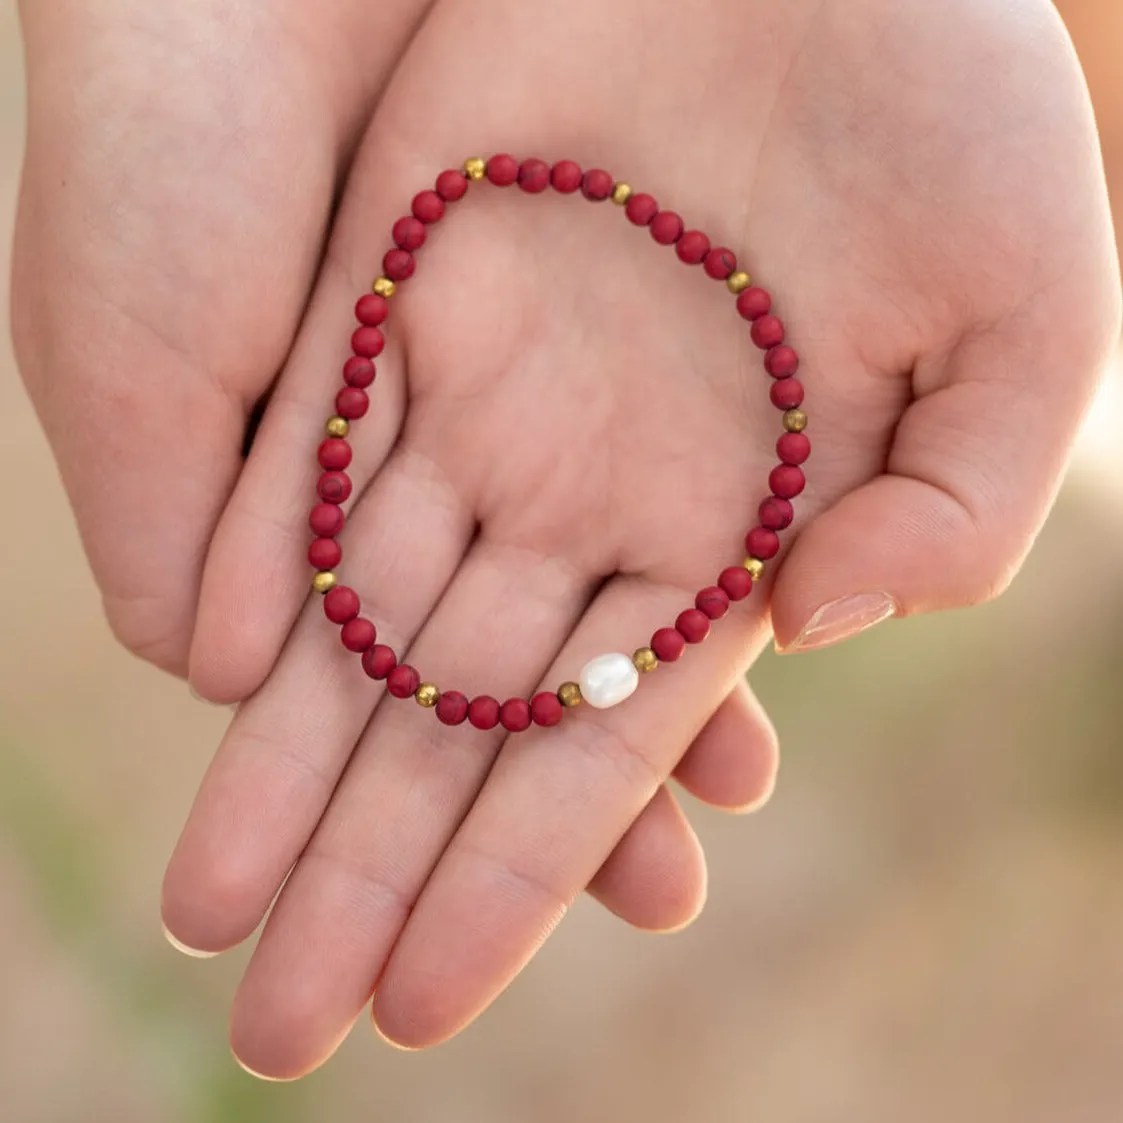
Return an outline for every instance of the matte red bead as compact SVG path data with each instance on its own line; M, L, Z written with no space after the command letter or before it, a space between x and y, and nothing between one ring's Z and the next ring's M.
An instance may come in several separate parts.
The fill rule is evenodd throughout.
M344 647L353 652L360 653L364 652L374 645L376 633L375 625L368 619L359 617L346 622L341 629L341 641Z
M785 411L800 406L804 399L804 389L802 385L797 379L788 377L774 382L770 389L770 397L773 404L778 408Z
M500 713L500 705L496 699L488 695L482 695L475 698L470 702L468 712L468 720L476 728L482 730L489 730L493 728L499 723Z
M764 499L761 503L758 511L761 523L765 527L774 531L780 531L790 526L794 518L794 509L789 500L773 495Z
M656 631L652 637L650 645L656 656L662 662L673 662L679 659L685 650L686 641L683 635L674 628L666 627Z
M745 540L745 549L748 554L761 560L767 560L775 556L779 549L779 539L775 531L766 527L761 526L751 529L747 534Z
M383 297L375 293L367 293L358 299L355 308L355 315L361 324L376 327L384 322L388 316L389 308L388 301Z
M782 435L777 442L777 454L783 463L791 465L800 465L808 459L811 451L811 443L806 434L801 432L789 432Z
M352 489L352 482L346 473L338 471L330 471L322 474L317 485L317 491L320 497L325 503L336 504L341 504L350 496Z
M353 332L351 339L351 346L355 355L369 359L376 357L383 351L385 344L385 338L381 330L377 327L366 325L362 325Z
M746 320L754 321L769 313L771 306L771 295L762 288L753 286L745 289L737 295L736 307L739 314Z
M559 724L562 719L564 707L556 694L551 692L540 692L531 699L531 714L533 722L538 726L549 727Z
M727 593L718 586L711 586L701 590L697 595L695 601L695 607L701 611L711 620L721 619L728 612L730 605L730 599Z
M469 706L468 698L461 692L453 690L441 693L435 708L436 716L443 724L452 726L463 723L467 718Z
M383 260L383 271L388 279L395 281L403 281L412 276L415 268L415 260L409 252L401 249L392 249L385 254Z
M414 695L420 684L420 676L417 670L408 664L398 664L388 673L386 681L389 693L396 698L407 698Z
M751 592L753 582L750 574L741 566L730 566L723 570L719 576L718 584L731 600L735 602L745 599Z
M780 379L789 377L797 371L799 366L798 356L795 350L787 345L781 345L771 348L764 357L765 370L775 378Z
M560 193L569 194L578 190L582 186L583 174L579 165L572 160L563 160L556 163L551 170L551 185Z
M342 558L342 549L333 537L321 537L313 540L309 547L307 556L312 567L318 570L330 570L335 568L340 562Z
M734 252L726 247L714 247L705 255L703 266L707 275L716 280L723 280L729 277L737 268L737 260Z
M361 607L358 595L352 588L342 585L337 585L324 596L324 611L327 618L333 623L342 625L357 617Z
M763 350L775 347L783 342L784 336L784 325L779 318L771 314L767 314L753 320L750 334L754 343Z
M769 485L773 493L781 498L790 499L800 494L804 489L806 481L804 474L800 468L792 465L781 464L773 469L769 477Z
M411 203L411 213L418 220L424 224L432 224L438 222L445 214L445 204L439 193L433 190L427 189L416 194Z
M326 470L345 470L352 461L352 450L350 445L345 439L329 437L321 442L318 451L318 459L322 468Z
M358 388L365 388L375 380L376 370L370 359L354 355L344 364L343 373L344 380L347 384Z
M520 166L518 176L518 185L525 192L535 194L542 192L550 185L551 173L549 165L537 158L531 158L523 161Z
M369 408L369 398L365 390L357 387L347 386L340 390L336 395L335 404L337 414L345 419L354 420L363 417Z
M362 667L366 674L374 680L384 680L397 664L396 655L388 645L376 644L364 652L362 658Z
M614 187L614 181L612 176L602 169L591 169L585 173L582 183L582 194L591 201L603 201L611 195Z
M695 230L684 232L676 244L676 253L680 260L687 264L695 265L701 263L710 249L710 240L703 232Z
M699 644L708 636L711 626L710 618L704 612L697 608L690 608L680 613L676 620L675 629L689 644Z
M309 526L313 533L321 537L333 537L342 531L345 521L345 515L341 508L333 503L319 503L312 507L309 517Z
M504 187L515 183L518 175L518 164L513 157L508 154L496 154L487 161L486 172L487 177L493 185Z
M411 215L400 218L395 222L392 231L392 238L399 249L409 252L419 249L424 243L426 239L426 232L424 224L416 217Z
M435 186L439 196L447 202L453 202L461 199L468 189L468 178L461 170L449 169L442 172L437 178Z
M651 221L650 228L652 236L657 243L664 245L674 244L681 236L683 232L683 222L680 216L672 211L659 211Z
M625 212L629 221L638 226L645 226L649 225L658 212L658 204L652 195L644 193L640 193L631 196L625 206Z
M524 731L531 725L531 707L527 700L520 698L512 698L503 703L500 709L500 721L506 730L515 733Z

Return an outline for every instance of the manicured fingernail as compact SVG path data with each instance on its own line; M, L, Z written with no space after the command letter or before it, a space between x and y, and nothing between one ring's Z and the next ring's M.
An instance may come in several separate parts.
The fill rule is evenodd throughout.
M264 1082L269 1082L282 1083L287 1081L283 1078L266 1075L256 1071L243 1061L236 1053L231 1050L231 1055L240 1068L253 1077Z
M898 614L898 605L892 596L883 592L873 592L844 597L827 603L816 610L796 638L788 646L776 648L781 654L811 651L842 642Z
M164 937L174 949L187 956L200 959L207 959L216 956L218 952L205 951L192 948L176 938L166 926L162 924L162 929Z

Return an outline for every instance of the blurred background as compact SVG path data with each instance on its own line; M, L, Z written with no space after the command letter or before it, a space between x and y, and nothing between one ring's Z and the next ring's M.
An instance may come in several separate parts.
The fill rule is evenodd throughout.
M584 900L508 995L459 1040L424 1055L392 1052L361 1026L327 1067L296 1086L264 1085L236 1068L225 1047L225 1013L246 953L200 963L174 954L161 937L156 905L164 863L228 712L193 702L184 686L132 660L111 641L45 444L17 381L4 329L0 346L0 589L0 1119L5 1123L253 1123L368 1118L405 1123L693 1123L749 1120L1004 1123L1101 1123L1123 1120L1123 511L1123 363L1112 370L1053 518L1014 589L996 604L967 613L892 624L838 651L761 663L753 681L780 728L785 754L779 791L768 809L747 821L691 808L711 862L710 905L694 928L672 938L635 934ZM1085 63L1100 119L1117 217L1123 206L1123 1L1071 0L1061 5ZM0 285L4 286L23 130L22 78L15 13L0 5Z

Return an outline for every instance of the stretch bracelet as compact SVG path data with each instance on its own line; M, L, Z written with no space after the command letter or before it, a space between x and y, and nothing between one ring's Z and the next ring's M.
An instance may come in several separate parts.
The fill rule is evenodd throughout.
M326 423L327 436L318 447L318 500L308 520L315 537L307 553L314 570L313 589L322 596L327 620L340 627L343 646L360 655L363 669L372 679L384 680L393 698L412 698L446 725L470 724L481 731L501 726L512 734L536 726L556 726L567 710L584 702L601 710L622 702L636 690L641 675L681 658L687 647L705 641L713 623L728 614L731 603L745 600L780 547L778 534L793 523L792 499L805 489L802 465L810 455L803 387L795 377L799 362L766 290L753 284L731 249L713 246L702 231L684 229L683 218L600 169L584 170L568 159L551 166L539 159L515 160L510 154L466 160L462 168L442 171L433 188L419 192L412 201L411 212L392 226L393 247L383 256L382 273L354 307L358 323L342 373L344 384L335 397L335 412ZM759 523L745 535L745 560L722 570L714 584L699 591L692 606L681 612L672 626L659 628L634 654L612 653L595 657L556 690L500 702L490 694L469 698L460 691L439 689L377 639L376 625L362 614L358 593L338 580L336 569L343 558L339 538L353 484L346 471L353 457L348 437L351 425L367 414L377 358L386 345L383 331L397 287L414 275L416 253L426 241L428 228L443 218L449 205L463 198L472 183L486 181L499 188L515 185L532 195L550 188L565 195L579 192L592 203L611 199L634 225L648 228L656 243L673 247L681 263L701 266L708 277L726 283L740 316L751 323L750 338L763 352L763 368L771 376L770 399L783 414L783 432L776 444L779 463L768 476L769 493L759 505Z

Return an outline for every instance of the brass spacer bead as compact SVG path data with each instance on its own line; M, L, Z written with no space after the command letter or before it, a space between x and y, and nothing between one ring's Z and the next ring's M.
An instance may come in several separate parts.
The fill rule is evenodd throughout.
M751 285L751 277L747 272L741 271L735 271L726 280L727 287L731 293L738 294Z
M659 661L656 655L652 649L648 647L641 647L634 652L633 659L633 664L640 673L649 673L655 670L659 666Z
M579 684L575 682L565 682L558 688L557 695L560 701L564 707L571 708L580 705L583 700Z
M486 161L478 157L466 159L463 165L464 173L472 180L478 181L483 179L486 173Z
M338 416L333 416L326 422L325 429L329 436L339 438L344 438L348 435L349 429L349 424L347 420Z
M331 571L320 571L315 574L312 581L312 587L316 593L325 594L331 590L337 583L337 579L335 573Z
M623 206L628 202L634 192L631 186L626 183L618 183L614 186L611 197L614 204Z
M431 708L436 705L440 697L440 693L437 687L431 683L423 683L417 687L415 694L415 698L418 704L425 708Z
M764 570L764 562L757 558L750 556L743 561L743 567L747 570L754 581L758 581L763 576Z
M783 416L783 424L786 431L793 432L801 432L806 429L808 422L808 416L802 409L794 408L786 411Z
M373 283L372 290L375 294L388 299L393 296L396 290L396 286L394 282L385 276L379 276Z

